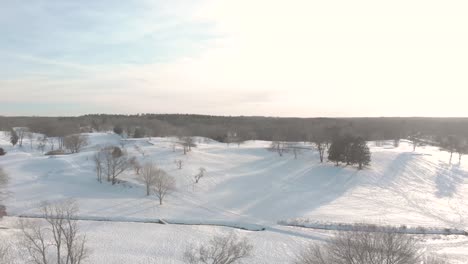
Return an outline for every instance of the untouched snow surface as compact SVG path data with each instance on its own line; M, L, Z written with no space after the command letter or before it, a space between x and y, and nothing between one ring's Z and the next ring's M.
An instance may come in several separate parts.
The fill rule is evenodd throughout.
M255 242L255 263L284 263L289 261L299 248L309 242L320 241L331 233L325 231L279 226L276 222L291 219L306 219L311 222L368 223L383 225L468 229L468 161L460 164L455 156L452 164L448 164L449 154L434 147L419 147L414 153L408 143L402 142L400 147L394 149L389 143L380 148L371 143L372 161L370 168L360 171L353 167L334 166L330 163L320 164L316 151L304 149L296 160L292 154L279 155L267 150L270 142L250 141L238 147L198 138L198 146L184 156L180 148L173 151L174 138L152 138L123 140L111 133L88 133L90 144L78 154L57 156L44 156L25 141L22 148L12 148L6 136L0 136L0 144L8 153L0 159L0 165L10 176L10 196L5 202L9 216L35 214L40 201L73 198L79 203L81 216L93 217L137 219L138 221L164 219L178 223L232 223L267 227L267 231L253 232L236 230L225 227L146 224L140 223L113 223L82 221L81 224L96 245L95 263L150 263L149 256L154 257L164 263L180 263L168 261L179 255L189 241L207 240L214 234L225 232L239 232ZM119 178L124 182L114 186L108 183L98 184L91 159L98 146L122 145L142 162L153 161L177 179L178 191L166 198L164 205L160 206L154 197L146 197L143 185L131 169ZM427 238L428 248L449 255L458 261L468 258L467 239L462 236L436 237ZM201 166L206 169L206 176L197 184L193 184L193 177ZM166 241L160 244L138 248L139 244L153 241ZM178 159L183 160L183 167L180 171L173 162ZM282 255L267 257L273 250ZM114 261L108 256L112 252L118 255ZM101 236L110 243L98 243ZM136 244L122 249L131 242Z

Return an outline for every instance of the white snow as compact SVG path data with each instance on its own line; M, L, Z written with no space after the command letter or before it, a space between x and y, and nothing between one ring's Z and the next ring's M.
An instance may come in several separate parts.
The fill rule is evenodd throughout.
M9 188L12 194L5 203L10 216L37 214L37 205L42 201L75 198L80 206L80 215L88 220L102 218L135 222L165 220L170 223L203 224L199 226L121 222L117 223L80 221L96 251L93 255L93 263L149 263L152 257L163 263L179 263L178 259L189 242L208 240L214 234L225 232L238 232L252 239L255 245L255 256L251 263L287 263L301 247L310 242L320 241L329 236L331 232L295 227L287 227L276 224L282 220L305 219L312 223L369 223L381 225L425 227L431 229L468 229L468 162L459 164L456 154L452 164L448 164L449 154L431 146L420 147L414 152L409 144L403 141L399 148L393 148L389 142L380 148L371 142L372 163L369 168L359 171L354 167L337 167L330 163L320 164L316 151L304 151L296 160L292 154L279 155L266 149L271 142L249 141L239 147L198 138L198 146L184 156L180 148L173 152L174 138L129 139L123 140L111 133L87 133L91 144L76 155L44 156L26 142L21 147L12 148L7 137L0 135L0 144L8 153L0 158L0 165L11 177ZM98 184L91 159L97 147L111 145L122 145L142 162L153 161L177 179L178 190L166 199L161 207L154 197L146 197L144 188L132 170L127 171L121 178L125 183L113 186L108 183ZM461 263L468 257L468 239L463 236L429 236L424 238L428 248L448 255ZM193 184L193 177L201 166L208 171L198 184ZM226 225L253 229L266 227L265 231L254 232L211 225ZM180 171L173 162L181 158L185 164ZM0 223L4 227L15 218L11 217ZM99 243L100 238L109 243Z

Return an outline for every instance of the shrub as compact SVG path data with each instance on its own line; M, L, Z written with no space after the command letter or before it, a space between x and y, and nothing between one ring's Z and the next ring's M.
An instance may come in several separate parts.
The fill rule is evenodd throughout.
M57 150L52 150L44 154L49 156L54 155L62 155L66 154L64 150L60 149L55 149Z
M0 156L2 156L6 154L6 153L3 148L0 148Z

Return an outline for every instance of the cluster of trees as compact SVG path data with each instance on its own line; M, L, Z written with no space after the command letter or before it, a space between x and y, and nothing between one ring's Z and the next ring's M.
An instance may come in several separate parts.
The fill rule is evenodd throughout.
M452 158L454 153L458 153L458 159L460 164L461 162L462 156L466 154L468 154L468 144L466 139L465 138L453 135L450 135L446 137L442 137L438 138L438 143L441 148L446 151L450 153L450 157L449 162L450 164L452 162Z
M80 152L82 148L88 145L88 141L87 136L79 133L75 133L66 135L65 134L55 137L47 137L47 135L43 135L36 138L37 144L37 149L44 152L48 143L50 146L50 154L55 154L64 153L64 149L72 153L76 153ZM12 128L9 130L10 138L10 142L13 146L17 145L21 147L23 146L23 139L26 137L29 141L31 149L33 148L34 132L30 129L26 127L18 127L16 128ZM55 146L56 140L58 145L58 151L55 151Z
M133 168L145 186L146 195L148 196L154 194L159 200L161 206L166 196L173 192L176 188L176 183L175 178L168 174L163 170L156 166L156 164L152 162L147 162L142 165L135 157L131 157L126 150L116 146L107 146L97 151L93 157L97 179L99 183L103 183L103 178L114 185L119 183L119 176L126 171Z
M93 157L98 182L103 183L103 177L104 175L106 180L114 185L118 182L118 177L125 171L131 168L132 160L129 156L126 150L122 150L120 147L114 146L107 146L97 151Z
M328 150L328 159L333 162L338 166L340 162L350 165L357 164L359 169L363 169L363 166L369 165L371 160L371 156L370 151L365 140L361 137L354 137L349 135L347 136L339 137L334 139L331 143Z
M159 204L162 205L164 200L166 196L176 190L176 182L175 178L156 166L153 162L147 162L143 167L141 175L141 178L146 188L146 196L153 194L159 199Z

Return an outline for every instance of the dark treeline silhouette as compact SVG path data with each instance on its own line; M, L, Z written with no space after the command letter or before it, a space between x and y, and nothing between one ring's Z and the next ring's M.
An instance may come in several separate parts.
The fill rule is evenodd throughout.
M287 118L265 117L192 115L188 114L154 114L120 115L97 114L74 117L8 117L0 116L0 130L5 131L10 131L12 127L27 127L31 131L45 134L50 137L62 137L79 132L104 131L115 131L131 137L160 136L201 136L208 137L225 143L233 133L244 141L252 139L278 141L311 141L315 138L320 137L332 138L341 135L348 134L361 137L365 140L391 140L410 137L414 135L429 141L439 142L444 138L450 135L465 138L468 134L468 118L413 118L399 117L377 118Z

